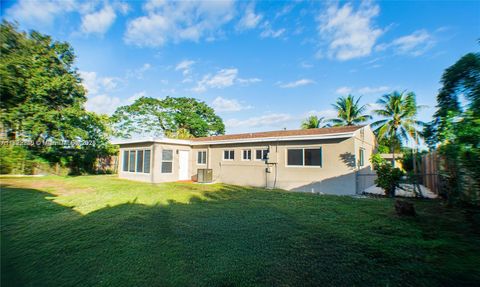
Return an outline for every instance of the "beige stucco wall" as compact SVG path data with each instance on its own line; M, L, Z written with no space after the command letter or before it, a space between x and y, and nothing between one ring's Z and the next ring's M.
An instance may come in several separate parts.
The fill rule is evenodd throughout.
M376 139L374 134L370 127L366 126L361 130L357 130L354 135L355 144L356 162L358 169L359 173L368 174L372 173L372 167L370 159L375 150L376 146ZM359 159L360 149L364 149L364 165L362 166L358 165L360 164Z
M165 182L177 181L179 177L179 155L178 151L181 150L189 151L189 177L193 176L194 172L192 169L192 158L191 147L187 145L165 144L154 143L150 142L151 143L130 144L121 145L119 156L119 177L122 178L139 181L156 183ZM150 173L124 172L123 169L123 152L126 150L132 150L135 149L151 149L151 160ZM172 173L161 173L162 149L169 149L173 150L173 162Z
M212 168L214 181L239 185L245 185L271 188L275 187L290 190L310 192L320 192L332 194L354 194L356 190L356 178L355 173L358 169L358 155L360 146L365 147L365 165L361 168L369 168L370 164L368 160L375 144L373 135L367 126L361 141L356 138L281 142L276 142L203 146L194 146L192 150L194 159L193 169L202 168ZM301 148L322 147L322 167L287 166L286 159L288 148ZM255 161L255 149L270 149L270 155L268 164L263 161ZM196 165L197 150L206 150L208 160L206 165ZM235 160L223 160L223 152L226 148L235 150ZM242 151L246 149L252 149L252 160L248 161L242 160ZM268 167L271 172L265 172Z
M119 150L119 157L118 174L119 178L122 178L146 182L152 182L152 175L153 177L152 168L152 162L151 164L150 173L146 173L128 172L123 171L124 155L124 150L151 149L151 157L153 150L153 142L146 142L148 143L132 144L122 145Z
M289 190L309 192L318 192L332 194L356 194L356 173L371 172L371 165L369 159L375 147L375 138L369 126L356 131L353 137L344 139L310 140L283 142L243 143L217 145L191 146L185 145L150 143L139 145L122 145L120 150L119 177L144 181L156 182L178 181L179 157L178 150L189 150L189 173L192 179L196 179L197 169L202 168L208 168L213 170L213 181L237 185L263 187L271 188L275 187ZM126 172L122 172L123 150L133 147L142 147L148 146L152 147L152 155L151 174L146 175ZM292 148L309 148L322 147L322 167L287 166L287 149ZM161 149L173 149L173 172L169 174L161 174ZM255 160L255 153L256 149L270 149L270 154L268 162L261 160ZM203 165L197 163L198 151L207 151L207 163ZM223 154L226 149L235 151L235 160L223 160ZM242 154L244 149L252 150L252 160L242 160ZM360 147L365 150L364 166L359 166L359 157Z

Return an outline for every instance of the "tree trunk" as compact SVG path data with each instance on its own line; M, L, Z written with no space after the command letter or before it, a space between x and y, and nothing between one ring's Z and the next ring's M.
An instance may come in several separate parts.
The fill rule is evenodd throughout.
M394 139L393 137L391 141L391 145L392 161L392 167L395 167L395 150L394 152L395 146Z

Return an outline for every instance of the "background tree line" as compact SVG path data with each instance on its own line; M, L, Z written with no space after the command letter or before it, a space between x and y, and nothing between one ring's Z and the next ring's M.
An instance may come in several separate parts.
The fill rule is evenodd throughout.
M418 146L421 139L427 144L430 150L437 150L441 156L440 161L440 176L445 184L443 195L451 205L457 202L479 205L480 201L480 53L470 53L465 55L454 64L444 71L441 81L442 86L437 96L437 109L431 122L425 123L417 120L417 116L422 107L416 104L416 95L412 92L402 92L394 91L379 98L377 102L381 108L372 111L381 119L371 123L379 143L378 152L383 153L391 152L395 161L395 153L403 153L404 167L411 172L416 166L416 161L420 158L418 154L413 154L411 149L404 146L408 143ZM333 106L337 112L337 118L327 119L315 116L308 117L301 125L303 129L336 126L345 126L363 124L372 119L371 115L366 114L367 106L359 104L361 97L356 98L351 95L340 97ZM385 166L385 162L377 157L372 160L377 167L377 172L383 172L382 178L388 178L397 186L402 173L390 166ZM387 189L392 190L392 182L386 183Z
M21 166L22 172L27 172L38 164L57 164L69 168L71 173L96 172L97 159L117 154L117 149L108 142L113 137L128 137L147 133L177 138L186 138L222 134L226 131L223 121L206 103L187 97L167 97L162 99L145 97L136 100L133 104L119 107L111 117L90 112L85 109L86 93L76 68L74 50L67 42L53 41L51 37L34 31L27 33L18 30L15 24L3 21L0 26L0 127L5 140L31 140L34 144L30 146L14 146L4 145L0 147L0 173L9 173ZM381 119L371 123L379 142L378 151L395 154L404 151L407 141L417 146L420 139L424 140L432 150L437 149L442 156L441 165L442 176L448 182L445 195L450 201L479 202L480 193L480 57L479 53L471 53L464 56L453 65L445 70L441 80L442 86L437 97L437 110L431 123L422 123L416 119L421 107L416 104L416 95L412 92L393 92L380 97L377 102L381 108L372 111ZM367 112L367 106L360 104L361 97L348 96L337 99L333 106L337 112L337 118L328 119L311 116L302 123L301 128L313 128L365 124L373 118ZM76 142L89 140L93 145L43 145L45 141L66 141Z
M30 173L35 167L57 165L67 168L73 174L98 172L96 163L98 159L117 154L117 148L108 142L114 136L129 137L137 133L147 132L180 138L224 134L225 128L222 119L215 114L213 109L204 103L195 99L185 97L160 99L144 97L137 100L132 105L119 107L112 117L96 114L85 109L86 93L75 65L75 54L73 48L66 42L54 41L51 37L35 31L29 33L21 32L15 24L3 21L0 26L0 118L3 144L0 148L0 173ZM22 141L29 141L31 145L14 145ZM89 141L89 145L75 144ZM60 142L68 144L55 145Z

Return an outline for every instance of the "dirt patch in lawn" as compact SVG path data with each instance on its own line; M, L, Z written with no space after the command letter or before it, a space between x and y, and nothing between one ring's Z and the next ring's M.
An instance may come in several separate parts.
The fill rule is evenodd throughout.
M65 196L77 194L82 193L86 193L95 191L95 188L81 188L69 186L69 185L60 181L54 180L28 180L30 181L11 179L2 180L1 185L4 186L10 186L14 187L25 188L36 189L48 192L58 196Z

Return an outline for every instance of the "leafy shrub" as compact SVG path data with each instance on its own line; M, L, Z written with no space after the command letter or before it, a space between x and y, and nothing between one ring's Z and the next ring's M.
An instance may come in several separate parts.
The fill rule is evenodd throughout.
M399 185L400 180L404 173L399 168L395 168L378 154L372 154L371 161L377 174L377 179L374 180L375 184L384 190L386 196L392 197L395 196L395 190Z

